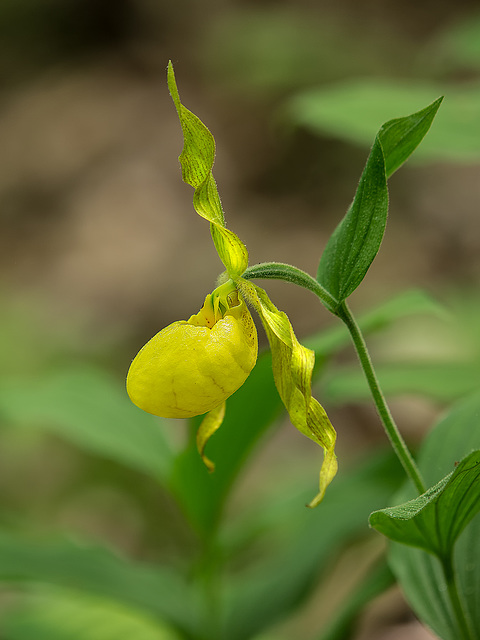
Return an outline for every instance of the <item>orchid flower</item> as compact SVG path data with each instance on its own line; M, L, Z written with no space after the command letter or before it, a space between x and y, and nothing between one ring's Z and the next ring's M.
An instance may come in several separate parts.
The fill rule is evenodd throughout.
M321 469L318 493L308 506L313 507L320 503L329 484L337 472L337 462L334 450L336 433L324 409L311 394L311 380L315 357L314 352L299 344L287 315L276 308L264 290L243 276L248 266L248 251L236 234L226 228L223 210L212 171L215 155L215 141L207 127L181 103L171 62L168 66L168 85L183 130L184 146L179 158L184 181L194 188L193 204L197 213L209 221L213 241L226 270L225 282L208 295L201 310L187 321L177 321L160 331L143 347L132 362L127 377L127 391L132 401L143 410L162 417L183 418L206 414L197 433L198 450L209 470L213 471L215 465L205 456L205 447L210 437L221 425L225 412L225 401L244 383L255 364L258 350L256 329L247 305L253 307L259 315L271 347L273 375L277 389L293 425L303 434L321 446L325 452Z

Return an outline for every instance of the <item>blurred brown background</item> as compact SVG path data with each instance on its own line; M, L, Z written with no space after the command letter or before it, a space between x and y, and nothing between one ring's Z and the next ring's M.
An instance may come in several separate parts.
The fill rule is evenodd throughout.
M449 67L448 55L435 44L446 30L479 9L475 0L382 2L375 0L202 1L122 0L2 0L0 7L0 296L4 308L2 373L36 373L47 361L89 360L100 363L122 376L139 347L164 325L197 312L222 268L212 245L207 224L193 212L191 188L183 184L177 159L182 147L180 127L166 87L166 64L172 59L182 100L208 125L217 140L216 176L228 223L249 247L251 264L272 259L293 264L313 274L326 241L352 199L369 150L329 136L320 137L302 129L282 126L278 115L286 100L300 90L350 78L378 77L459 82L477 76L470 68ZM438 162L405 168L390 181L390 218L384 245L353 304L362 309L410 286L420 286L441 297L453 289L477 290L480 279L478 207L480 202L479 164ZM334 322L308 292L274 282L267 285L273 301L288 313L300 337ZM432 415L429 406L415 407L413 429L424 427ZM92 529L117 543L116 520ZM409 626L401 636L390 630L378 638L428 637ZM56 461L56 478L62 477L61 463Z
M116 332L132 339L132 346L168 322L194 313L222 268L212 248L206 224L193 213L190 188L182 184L177 158L183 141L165 81L167 59L173 59L183 100L207 123L217 140L216 176L229 224L248 245L252 263L271 259L293 263L314 274L323 245L353 196L368 150L300 130L286 132L274 124L285 99L304 87L319 86L350 77L422 78L428 53L439 34L474 9L477 3L421 2L392 3L368 2L157 2L145 0L98 1L4 0L0 8L0 140L1 283L6 295L31 295L54 311L59 323L72 316L93 341ZM386 293L413 284L434 286L479 279L477 217L480 192L477 166L447 166L443 163L415 170L407 167L391 181L391 213L385 244L361 292L369 300L380 300ZM291 315L300 335L313 330L327 319L310 295L275 283L269 289ZM451 81L446 63L442 76Z

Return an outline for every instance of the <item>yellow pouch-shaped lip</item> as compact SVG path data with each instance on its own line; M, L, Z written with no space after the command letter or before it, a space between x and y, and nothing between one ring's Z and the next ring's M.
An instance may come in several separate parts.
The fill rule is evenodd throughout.
M187 321L174 322L155 335L140 351L132 362L127 377L127 391L133 403L145 411L161 417L174 418L186 418L203 414L219 406L244 383L256 362L258 346L256 329L249 311L244 301L237 292L232 282L227 282L207 297L201 311Z

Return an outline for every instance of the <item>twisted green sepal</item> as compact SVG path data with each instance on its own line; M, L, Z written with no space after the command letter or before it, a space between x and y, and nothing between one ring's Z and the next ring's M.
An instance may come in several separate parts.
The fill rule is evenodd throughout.
M170 60L168 67L167 77L169 90L177 111L184 137L184 146L179 158L181 164L183 180L195 189L193 200L194 208L198 214L209 221L211 225L211 234L218 253L230 277L234 279L242 274L248 266L248 251L237 235L225 227L224 215L216 184L212 172L215 156L215 142L213 136L200 119L185 107L181 102L176 84L173 66Z
M211 474L215 469L215 465L205 454L205 448L210 438L219 428L222 424L225 416L226 406L225 400L223 403L214 409L207 413L203 419L197 432L196 439L197 449L205 465Z
M322 447L324 451L324 458L320 473L318 495L307 505L313 508L319 504L323 498L326 490L336 473L338 467L335 451L336 433L324 409L311 394L311 381L315 358L314 352L299 344L287 315L277 309L263 289L245 279L240 279L238 287L242 295L258 312L264 326L271 348L273 373L276 386L283 403L288 411L292 423L299 431Z

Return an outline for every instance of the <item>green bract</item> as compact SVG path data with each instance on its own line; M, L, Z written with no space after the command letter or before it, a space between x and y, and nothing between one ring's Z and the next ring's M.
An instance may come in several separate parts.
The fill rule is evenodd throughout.
M257 354L256 332L245 302L254 307L259 314L271 346L274 381L295 428L324 448L324 461L320 472L319 491L309 506L315 506L321 501L328 485L336 474L337 463L334 451L336 434L323 408L311 395L311 378L315 359L314 352L299 344L287 316L273 305L265 291L242 276L248 266L248 251L238 236L226 228L223 211L212 171L215 155L215 144L213 136L202 122L181 103L172 65L168 64L168 85L183 129L184 147L180 156L183 179L195 189L193 203L198 214L210 222L211 235L220 258L225 266L229 280L207 297L201 311L187 321L176 322L162 330L141 349L131 365L127 378L127 390L133 402L148 412L165 417L189 417L206 413L197 433L197 447L208 469L213 470L213 465L204 454L206 443L223 421L226 399L241 386L254 366Z
M443 99L439 98L427 107L408 116L391 120L385 123L378 132L362 175L353 201L346 214L329 239L321 258L317 274L317 281L337 303L328 302L328 307L335 313L341 313L341 305L355 290L363 280L380 247L386 226L388 209L388 197L387 180L409 157L426 135Z

